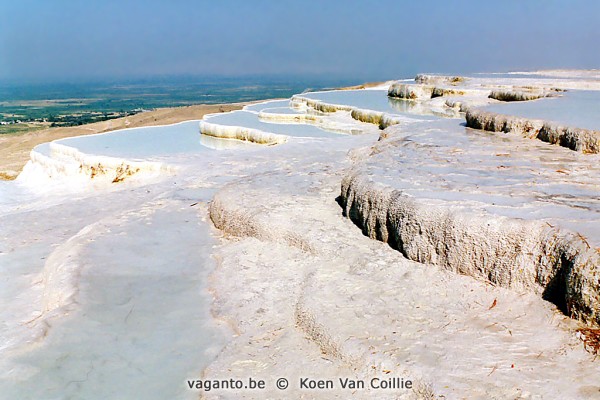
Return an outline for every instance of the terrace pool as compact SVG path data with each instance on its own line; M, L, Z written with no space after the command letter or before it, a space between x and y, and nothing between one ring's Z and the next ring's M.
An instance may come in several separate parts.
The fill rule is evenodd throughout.
M600 130L600 92L596 91L574 91L564 92L560 97L545 98L533 101L500 103L485 107L485 110L503 114L535 119L541 119L555 122L561 124L584 129Z

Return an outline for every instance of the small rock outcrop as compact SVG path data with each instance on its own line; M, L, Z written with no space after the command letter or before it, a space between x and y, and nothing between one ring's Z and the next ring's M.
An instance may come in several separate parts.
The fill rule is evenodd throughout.
M453 95L465 95L464 91L453 88L449 88L422 84L409 84L399 81L400 82L395 82L388 88L388 96L401 99L412 100L420 100Z
M538 99L546 97L554 96L554 93L549 93L542 91L529 91L507 90L495 90L490 93L489 98L495 99L501 101L507 102L524 101L529 101Z
M427 84L447 84L456 85L465 82L465 78L461 76L452 76L438 75L418 74L414 80L416 83Z

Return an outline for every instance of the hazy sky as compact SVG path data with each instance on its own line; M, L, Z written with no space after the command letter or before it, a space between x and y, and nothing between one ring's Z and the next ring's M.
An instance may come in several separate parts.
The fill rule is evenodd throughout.
M453 73L487 71L529 70L541 68L600 68L600 1L507 0L497 1L399 1L222 0L204 1L167 0L119 1L57 1L0 0L0 81L37 80L61 81L103 78L130 78L169 75L311 74L355 78L361 80L409 77L418 72L442 72Z

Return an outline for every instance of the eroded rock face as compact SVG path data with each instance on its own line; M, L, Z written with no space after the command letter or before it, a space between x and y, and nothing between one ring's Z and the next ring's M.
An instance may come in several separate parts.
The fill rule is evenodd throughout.
M600 272L596 269L600 262L600 254L576 234L553 228L542 222L521 220L489 215L471 215L446 207L432 205L426 201L404 195L401 191L377 183L356 172L345 177L341 185L341 197L345 215L356 223L368 237L386 242L414 261L439 265L455 272L484 279L496 285L532 291L555 303L569 315L582 321L600 323Z
M412 100L424 100L438 97L456 95L460 96L465 94L464 90L439 86L435 86L423 84L409 84L402 82L395 82L388 88L388 96L401 99Z
M434 90L434 86L429 85L413 84L409 84L401 82L394 82L390 87L388 91L388 96L403 99L411 100L424 99L428 99L432 97Z
M375 124L380 128L378 129L384 129L390 126L398 124L402 122L402 119L393 115L388 114L369 110L354 109L351 113L352 118L358 121Z
M414 79L416 83L429 84L450 84L455 85L460 84L465 82L466 78L459 76L430 75L426 74L418 74Z
M465 91L463 90L456 89L452 88L438 87L434 87L431 97L433 98L437 97L448 96L460 96L465 95Z
M511 116L470 108L466 113L466 123L469 128L479 129L494 132L514 133L530 138L536 138L551 144L556 144L569 149L586 153L600 153L600 132L591 130L565 126L540 120Z
M514 101L529 101L549 96L550 95L541 91L527 91L505 90L495 90L490 93L489 97L501 101L511 102Z
M582 154L519 138L477 134L448 120L409 126L392 126L383 131L379 142L368 149L342 180L340 198L346 216L356 223L367 236L387 243L411 260L438 265L451 271L485 280L497 285L534 293L557 304L565 314L589 323L600 323L600 248L598 240L597 156ZM522 130L542 129L543 123L538 126L527 125L528 121L518 121Z

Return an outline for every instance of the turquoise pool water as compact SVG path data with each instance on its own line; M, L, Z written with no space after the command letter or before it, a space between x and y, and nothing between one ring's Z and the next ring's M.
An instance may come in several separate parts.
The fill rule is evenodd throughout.
M272 108L266 108L261 110L262 113L273 114L298 115L303 114L302 112L296 109L291 108L287 107L274 107Z
M387 90L347 90L343 91L336 91L305 93L300 96L321 101L331 104L347 105L358 108L382 112L390 114L409 115L416 118L429 120L436 118L432 116L416 115L410 111L415 108L420 108L418 103L405 100L388 98L387 94Z
M235 111L230 113L215 115L205 119L208 122L228 126L238 126L261 130L261 131L297 137L333 137L340 136L340 134L327 131L311 125L297 124L265 123L258 119L258 115L247 111Z
M183 123L168 126L135 128L128 130L116 131L104 134L75 137L57 141L57 143L76 148L83 153L116 157L145 158L157 155L212 151L207 147L203 146L200 141L200 136L198 130L198 121L188 121ZM42 147L38 150L44 151L46 147Z
M244 110L254 112L259 112L265 109L270 108L288 107L290 102L288 99L284 99L286 100L277 100L264 102L255 104L249 105L244 108Z
M600 92L596 91L569 91L564 93L561 97L547 98L525 102L513 102L496 104L483 108L486 110L504 114L536 119L541 119L551 121L570 126L587 129L600 130Z

